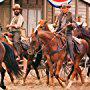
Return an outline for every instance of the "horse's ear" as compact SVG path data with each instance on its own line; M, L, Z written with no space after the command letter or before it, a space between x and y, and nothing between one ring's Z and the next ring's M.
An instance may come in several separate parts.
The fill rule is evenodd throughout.
M37 37L38 33L38 30L36 30L35 34Z

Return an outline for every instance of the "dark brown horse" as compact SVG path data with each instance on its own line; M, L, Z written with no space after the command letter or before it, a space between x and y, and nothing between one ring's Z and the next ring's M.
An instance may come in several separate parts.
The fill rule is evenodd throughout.
M9 73L12 73L9 75L13 74L17 77L21 76L22 74L21 70L20 70L18 65L16 61L14 52L10 47L10 46L5 43L0 41L0 66L1 78L1 82L0 86L2 89L6 89L6 85L5 87L4 82L5 70L2 66L2 63L3 61L8 69Z
M88 28L88 30L85 29L81 26L83 25L80 26L76 29L74 31L74 36L78 37L79 38L85 39L88 43L89 44L89 48L87 54L89 58L89 62L90 60L90 28ZM87 77L88 76L90 76L90 67L88 67Z
M54 82L53 78L54 74L53 63L54 63L56 67L55 74L56 79L58 80L60 85L63 86L63 84L61 82L62 79L59 77L59 73L62 66L63 62L65 59L67 53L66 48L66 44L65 40L66 41L65 37L59 36L57 39L57 36L56 36L52 33L48 31L42 31L44 30L40 31L42 30L38 31L37 31L31 35L31 39L30 48L31 55L33 55L33 54L38 52L38 46L41 45L42 45L42 49L45 59L46 57L48 67L49 67L51 78L51 82L52 86L54 83L52 82ZM81 70L79 66L80 61L81 59L87 51L88 49L88 43L84 40L82 38L81 43L80 45L79 43L80 53L81 54L79 54L75 52L75 60L74 67L74 71L72 75L72 81L77 73L80 75L82 83L83 83L83 80ZM47 83L49 83L49 78L47 75Z
M21 51L21 57L23 57L27 59L27 67L24 79L25 80L27 76L31 69L31 65L33 67L36 73L38 80L40 80L40 76L38 70L39 69L37 69L40 64L40 62L42 58L42 51L41 51L36 55L38 56L34 58L34 55L29 55L28 48L28 44L27 44L24 42L20 41L22 46L21 49L22 53ZM11 41L10 40L10 36L12 41L12 34L5 32L7 33L3 33L3 35L1 39L2 39L2 41L6 42L14 51L15 54L16 52L16 51L13 46L13 42ZM8 68L7 67L7 71L9 75L12 82L14 83L14 80L13 76L10 72ZM39 45L38 50L41 49L41 45L40 47ZM35 61L32 60L35 59ZM23 82L23 84L24 84L24 83Z

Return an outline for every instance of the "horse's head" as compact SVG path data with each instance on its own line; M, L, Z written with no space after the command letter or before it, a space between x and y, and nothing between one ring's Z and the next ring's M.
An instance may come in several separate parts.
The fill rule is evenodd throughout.
M80 37L82 36L82 29L83 27L81 23L80 25L76 25L78 26L73 30L73 36Z
M48 27L47 21L46 20L42 20L42 18L39 22L39 24L37 26L35 31L38 30L50 31Z
M37 31L31 35L30 40L30 41L29 54L32 55L37 53L39 49L39 47L41 44L40 39L39 41L38 31Z

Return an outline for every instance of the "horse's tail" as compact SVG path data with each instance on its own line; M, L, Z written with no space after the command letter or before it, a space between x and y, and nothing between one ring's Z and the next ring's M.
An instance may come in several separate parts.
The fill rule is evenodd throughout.
M35 66L38 67L40 64L42 57L42 53L41 46L39 46L39 50L40 50L37 55L35 62Z
M11 47L6 44L7 43L2 42L4 46L6 51L4 59L4 62L6 66L15 76L19 78L21 75L22 77L22 72L19 67L17 62L15 56L13 49L9 48Z

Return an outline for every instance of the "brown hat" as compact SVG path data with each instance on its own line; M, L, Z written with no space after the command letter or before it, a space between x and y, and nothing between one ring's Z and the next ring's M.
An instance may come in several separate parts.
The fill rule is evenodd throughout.
M22 10L22 9L19 4L15 4L12 9L15 10L17 9Z
M63 8L67 8L65 7L70 8L72 7L68 4L64 4L60 7Z

